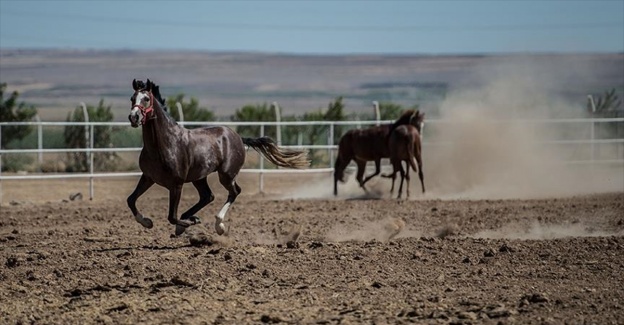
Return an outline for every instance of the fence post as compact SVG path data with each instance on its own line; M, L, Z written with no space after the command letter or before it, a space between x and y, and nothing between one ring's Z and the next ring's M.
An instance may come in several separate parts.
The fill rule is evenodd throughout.
M3 200L2 193L2 157L2 153L0 153L0 207L2 204L2 198ZM4 149L3 148L1 144L2 144L2 127L0 124L0 150Z
M259 183L259 192L263 194L264 184L264 172L263 174L264 168L264 158L258 152L258 155L260 160L260 164ZM264 137L265 131L265 125L261 123L260 133L260 137Z
M83 115L85 120L85 149L87 149L91 146L91 142L92 136L90 138L90 133L92 133L92 127L90 131L89 124L89 116L87 107L84 102L80 102L83 111ZM92 151L86 150L89 155L89 168L91 176L89 178L90 196L90 200L94 199L93 198L93 176L92 178L93 170Z
M182 126L184 125L184 116L182 106L180 102L176 102L176 106L179 114L180 120L181 121L179 121Z
M38 162L39 162L38 166L38 171L42 173L43 155L43 151L42 153L43 147L43 143L42 145L43 140L42 131L42 127L41 120L38 114L34 116L38 124L37 130L38 134Z
M94 126L90 124L90 137L89 146L90 150L89 151L89 161L90 175L91 175L89 179L90 191L90 200L93 200L94 196L94 188L93 184L94 178L93 176L94 172L94 154L93 150L94 146Z
M379 126L380 124L380 112L379 103L380 102L376 101L371 102L373 103L375 114L375 118L377 122L376 125Z
M334 123L333 121L330 125L329 134L329 140L328 142L330 146L333 146L334 144L333 139L334 141ZM334 161L334 151L332 148L328 148L329 154L329 168L333 167L332 166L332 162Z
M281 113L280 108L277 102L274 101L272 104L275 109L276 127L276 141L279 147L282 143L281 138Z
M591 124L590 127L590 135L591 139L590 146L590 155L591 165L593 168L595 157L595 147L594 143L595 137L595 122L592 120L595 118L596 108L595 102L593 96L594 95L589 94L587 95L588 101L588 105L590 106L592 114L591 118L592 118Z

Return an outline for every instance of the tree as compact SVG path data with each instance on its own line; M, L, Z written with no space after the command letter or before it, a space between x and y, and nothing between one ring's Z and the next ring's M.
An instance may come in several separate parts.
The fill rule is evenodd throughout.
M587 109L589 113L592 117L603 118L616 118L624 116L624 109L620 108L622 100L618 98L615 87L612 90L603 92L605 94L601 96L597 96L593 106L591 102L588 102ZM598 123L598 127L596 128L596 132L599 137L614 137L618 138L624 135L624 129L620 128L622 123Z
M343 97L338 97L329 103L325 112L320 111L305 113L303 119L307 121L341 121L345 120L344 105L342 101ZM300 131L308 138L308 144L329 144L327 140L329 137L329 126L325 125L312 125L308 126L304 126ZM334 126L333 143L337 145L342 135L343 126ZM326 157L320 156L318 151L311 154L311 163L314 165L322 162Z
M402 106L401 105L390 102L381 102L380 104L379 102L380 118L382 120L394 120L398 118L403 110Z
M215 117L213 112L205 108L199 107L198 101L195 97L191 97L189 102L184 102L184 93L180 93L175 96L167 98L167 104L170 114L176 121L180 121L180 118L176 103L180 103L182 107L182 111L184 116L184 121L214 121Z
M0 86L0 121L5 122L17 122L30 121L37 113L35 106L28 106L24 102L16 103L20 94L16 91L12 92L10 96L5 101L4 97L4 93L7 87L7 83L2 83ZM32 131L32 127L27 125L20 125L16 126L2 126L0 147L4 149L9 142L16 140L20 140L27 136Z
M70 125L65 127L64 133L64 137L67 148L87 148L89 145L85 136L85 126L79 125ZM111 106L105 106L103 100L100 100L97 107L91 105L87 105L87 110L90 122L108 122L113 120L113 114L111 111ZM94 167L99 170L112 170L117 164L119 157L115 152L99 152L94 154ZM112 146L111 137L113 130L111 126L95 126L93 136L94 148L104 148ZM87 171L89 166L88 163L88 156L86 152L77 152L73 153L68 153L68 162L67 166L70 171ZM82 107L78 105L72 113L68 114L66 121L79 122L85 121Z
M595 112L591 104L592 103L588 103L588 111L600 117L608 118L611 117L617 117L623 113L624 111L619 109L623 101L617 97L616 93L616 89L614 88L610 91L605 91L604 96L597 96L597 100L595 102Z
M261 104L251 105L246 105L236 111L232 118L233 121L241 122L246 121L276 121L275 107L266 103ZM250 125L248 126L238 126L237 131L241 136L250 137L257 137L261 135L261 126ZM268 136L276 140L276 126L265 126L264 132L264 136Z

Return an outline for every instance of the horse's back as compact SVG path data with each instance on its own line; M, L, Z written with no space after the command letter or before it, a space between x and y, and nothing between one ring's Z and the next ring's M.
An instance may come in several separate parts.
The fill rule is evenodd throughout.
M361 129L352 129L346 132L339 142L339 153L349 154L351 156L358 159L368 161L389 157L389 153L386 142L387 129L382 126L376 126L371 128Z
M189 130L192 147L193 161L195 162L192 167L193 173L201 176L216 171L232 174L237 174L245 160L245 152L243 143L241 137L233 130L226 126L211 126Z

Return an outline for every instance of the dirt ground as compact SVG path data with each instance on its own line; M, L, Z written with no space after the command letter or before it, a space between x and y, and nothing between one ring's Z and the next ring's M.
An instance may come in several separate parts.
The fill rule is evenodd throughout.
M257 175L241 179L246 195L241 195L228 214L229 237L217 237L211 225L226 196L215 187L217 199L199 214L205 224L192 227L182 237L172 237L174 229L165 221L168 202L165 191L156 187L138 201L139 210L154 220L154 229L143 229L131 216L124 199L133 188L134 179L98 181L95 200L89 202L84 181L41 181L3 182L4 201L0 208L0 324L236 324L259 323L323 324L395 324L418 323L475 324L621 324L624 320L624 213L624 193L620 192L544 199L468 200L425 198L411 200L350 198L288 199L270 194L275 183L267 180L267 194L257 194ZM197 200L191 188L186 190L180 206L182 212ZM67 200L68 194L77 188L83 195L83 200Z

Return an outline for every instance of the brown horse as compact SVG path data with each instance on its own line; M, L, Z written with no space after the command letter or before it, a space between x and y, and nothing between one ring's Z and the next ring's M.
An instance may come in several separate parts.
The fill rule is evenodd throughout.
M215 226L216 232L220 235L225 233L224 218L229 208L241 191L236 178L245 160L245 145L253 148L277 166L291 168L302 168L309 165L306 151L280 149L269 137L251 138L243 138L228 127L220 126L190 129L180 126L166 113L164 101L160 96L159 87L149 80L145 83L133 79L134 93L131 98L132 106L129 119L133 127L142 126L143 147L139 160L139 165L143 173L134 191L126 201L137 222L147 228L153 228L153 223L149 218L143 217L136 207L136 200L155 183L169 189L169 204L168 221L176 226L175 235L180 235L191 225L199 223L199 218L193 215L215 199L207 181L208 174L218 171L219 181L229 193L227 200L216 217ZM183 185L191 181L199 194L199 201L177 219L177 212Z
M357 166L357 173L356 178L361 188L367 192L365 185L368 181L380 173L380 164L382 158L390 158L390 152L388 146L388 139L391 131L402 125L411 124L415 126L418 122L416 119L419 113L415 110L406 110L394 123L361 129L353 129L346 132L341 138L339 142L338 155L335 162L334 173L334 195L338 194L337 185L338 181L344 182L344 171L350 162L354 160ZM364 177L365 168L368 161L375 161L375 172L368 176Z
M381 175L384 177L392 178L391 194L393 192L396 178L396 173L400 171L401 179L397 198L401 199L404 180L407 180L407 199L410 195L409 181L410 181L409 171L410 167L416 172L417 170L419 176L423 193L425 193L424 176L422 168L422 159L421 155L422 151L420 134L422 123L424 119L424 113L420 113L417 118L419 127L411 125L402 125L398 126L389 134L388 145L390 152L390 158L393 169L393 173ZM406 161L406 171L402 168L402 161Z

